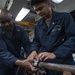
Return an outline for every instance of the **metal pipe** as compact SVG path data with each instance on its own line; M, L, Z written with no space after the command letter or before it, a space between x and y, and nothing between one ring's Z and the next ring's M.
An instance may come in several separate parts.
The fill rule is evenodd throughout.
M74 65L70 65L60 64L49 63L41 62L39 64L38 62L38 67L41 68L53 70L60 71L65 71L70 72L74 74L75 74L75 66Z

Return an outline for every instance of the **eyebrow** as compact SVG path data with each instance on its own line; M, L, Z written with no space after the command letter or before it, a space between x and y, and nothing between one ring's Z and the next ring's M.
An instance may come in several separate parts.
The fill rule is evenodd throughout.
M39 10L43 8L43 6L41 6L37 8L36 7L35 11Z

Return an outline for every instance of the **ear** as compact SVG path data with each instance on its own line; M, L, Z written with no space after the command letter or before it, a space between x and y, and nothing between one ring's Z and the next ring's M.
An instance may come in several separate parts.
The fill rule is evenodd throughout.
M49 0L47 2L47 3L50 8L51 6L51 4Z

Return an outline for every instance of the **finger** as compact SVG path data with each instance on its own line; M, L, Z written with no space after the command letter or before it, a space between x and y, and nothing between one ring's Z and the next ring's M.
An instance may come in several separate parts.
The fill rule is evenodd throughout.
M38 59L44 54L40 53L38 56Z
M31 71L34 72L37 70L36 68L31 65L30 64Z
M45 56L44 61L48 59L48 57L46 57Z
M31 57L26 58L29 59L33 60L35 58Z
M34 57L37 59L35 60L38 60L38 56Z
M47 56L43 55L40 57L41 62L42 60L43 59Z

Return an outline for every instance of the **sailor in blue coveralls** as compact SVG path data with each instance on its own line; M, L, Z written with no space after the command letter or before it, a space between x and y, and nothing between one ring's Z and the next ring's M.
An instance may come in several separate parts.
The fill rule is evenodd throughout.
M0 75L16 75L16 71L18 66L19 66L25 69L34 71L34 67L32 66L30 62L33 62L30 60L20 59L20 56L21 46L24 47L26 53L29 49L30 47L30 42L26 32L23 28L19 26L12 23L12 16L9 12L8 10L4 9L2 9L0 16L0 21L1 25L0 30ZM22 73L20 74L19 72L19 75L24 75Z
M74 48L75 42L75 25L73 20L70 14L69 13L61 12L56 12L51 9L51 5L49 0L31 0L31 4L33 7L35 11L38 15L42 17L40 20L39 19L35 28L35 34L31 49L31 53L28 58L34 59L34 58L39 60L42 61L48 62L51 63L64 64L68 64L73 65L74 63L73 59L72 54ZM53 71L53 70L51 71L52 70L47 71L49 70L46 70L47 74L45 75L62 75L62 72ZM37 53L39 49L40 51L40 53L37 57Z

